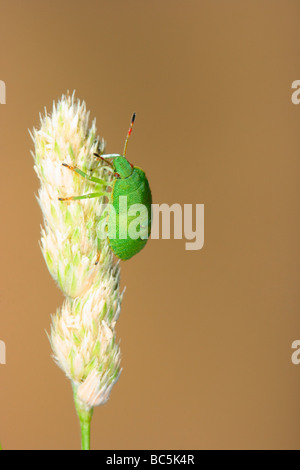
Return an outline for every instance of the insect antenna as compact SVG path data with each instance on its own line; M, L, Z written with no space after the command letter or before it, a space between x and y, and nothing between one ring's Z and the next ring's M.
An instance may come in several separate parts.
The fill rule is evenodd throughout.
M132 132L134 121L135 121L136 113L133 113L133 115L131 121L130 127L128 131L124 147L123 155L125 158L126 154L127 148L129 138Z
M113 164L106 159L102 157L102 156L97 153L94 153L94 156L99 159L103 161L107 164L112 168L113 168Z

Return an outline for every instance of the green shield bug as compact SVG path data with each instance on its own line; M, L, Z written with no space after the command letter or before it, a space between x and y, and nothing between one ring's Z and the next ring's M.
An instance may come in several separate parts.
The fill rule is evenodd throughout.
M123 155L117 154L106 154L104 155L94 154L95 157L104 161L113 169L114 175L111 186L111 192L107 192L103 190L79 196L75 196L63 198L59 198L60 201L66 201L77 200L107 196L109 200L106 229L108 241L113 252L120 260L128 260L140 251L146 244L150 235L151 229L151 210L152 198L149 183L144 171L138 167L131 164L126 158L126 153L128 141L132 131L135 118L135 112L132 117L130 127L126 138ZM99 186L100 185L107 187L107 182L98 178L90 176L78 168L67 164L63 163L64 166ZM96 263L98 263L100 254L99 253ZM126 201L125 208L123 203L124 199ZM137 230L131 230L132 226ZM136 213L139 212L138 220ZM135 225L135 220L139 221Z

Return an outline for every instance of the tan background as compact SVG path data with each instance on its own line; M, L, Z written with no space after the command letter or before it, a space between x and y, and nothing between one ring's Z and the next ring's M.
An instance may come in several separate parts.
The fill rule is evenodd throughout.
M68 90L76 89L78 98L85 99L110 152L121 152L131 112L137 111L136 127L127 152L131 160L147 171L156 203L205 203L205 247L200 251L184 251L184 241L152 240L141 254L122 265L122 282L127 288L117 332L121 342L124 370L108 404L96 410L93 421L93 448L121 449L266 448L300 448L300 368L291 364L291 341L300 338L300 250L299 129L300 108L291 103L291 83L299 77L300 1L294 0L137 1L1 0L0 5L0 78L7 84L7 105L0 106L1 198L1 260L0 339L7 343L7 365L0 365L0 440L6 449L76 449L79 445L79 431L68 381L50 358L50 346L44 330L49 330L50 316L62 302L62 296L48 273L38 246L41 214L34 196L38 187L30 153L32 145L27 129L37 125L39 112Z

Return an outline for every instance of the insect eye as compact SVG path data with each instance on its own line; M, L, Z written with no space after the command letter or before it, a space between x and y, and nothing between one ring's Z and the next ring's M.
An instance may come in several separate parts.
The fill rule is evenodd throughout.
M120 178L120 174L118 173L114 173L114 177L116 178Z

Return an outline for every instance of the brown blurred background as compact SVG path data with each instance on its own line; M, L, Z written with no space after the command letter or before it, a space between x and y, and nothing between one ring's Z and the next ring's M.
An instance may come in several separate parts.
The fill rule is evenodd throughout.
M300 169L300 108L291 103L291 83L300 78L299 50L300 30L300 4L298 0L137 1L71 0L0 0L0 79L7 83L7 105L0 105L1 203L1 260L0 337L7 345L7 365L0 365L0 440L6 449L75 449L79 447L79 427L74 410L70 384L52 360L45 330L49 330L50 316L62 302L62 296L47 270L38 245L42 216L34 195L39 187L30 153L32 143L27 129L38 125L40 112L69 89L85 101L110 152L121 152L131 113L137 111L136 125L128 150L131 161L145 169L150 180L155 203L205 203L205 247L200 251L185 251L185 240L153 240L136 258L122 264L122 283L127 287L117 331L121 344L124 369L107 405L95 410L92 428L92 446L96 449L157 449L300 448L300 366L291 365L291 343L300 337L300 215L299 173Z

